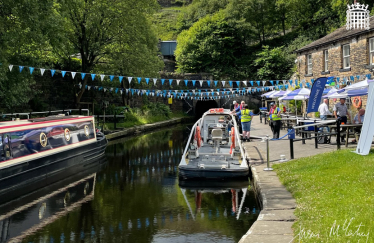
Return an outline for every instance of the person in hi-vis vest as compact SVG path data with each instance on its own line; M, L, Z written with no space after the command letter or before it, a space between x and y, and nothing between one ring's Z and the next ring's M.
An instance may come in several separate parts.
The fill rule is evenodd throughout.
M246 104L244 104L244 106L242 110L235 114L238 116L240 115L241 122L242 128L242 137L243 141L245 141L249 142L250 138L250 129L251 123L253 116L254 115L252 111L248 109L248 105Z
M275 139L279 138L280 129L281 125L281 118L280 113L281 115L281 110L279 107L278 108L274 102L272 102L269 114L271 125L270 124L273 134L273 139Z

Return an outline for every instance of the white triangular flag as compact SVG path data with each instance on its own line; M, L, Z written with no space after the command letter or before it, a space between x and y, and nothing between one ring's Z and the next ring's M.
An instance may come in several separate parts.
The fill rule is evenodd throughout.
M282 80L283 84L286 84L286 81L288 80Z
M179 80L175 80L177 81L177 85L179 85L179 82L182 80L177 79Z
M262 81L263 85L263 87L266 83L266 81Z
M104 92L106 92L106 90L108 89L104 88Z
M10 72L11 70L12 72L13 65L9 65Z
M192 90L193 94L195 94L195 90Z
M225 86L225 82L227 81L221 81L223 88Z
M41 73L41 75L42 77L45 71L45 69L40 69Z
M88 86L88 90L90 90L91 86Z
M128 77L129 85L131 83L132 77Z
M158 78L153 78L154 85L156 85L157 79ZM129 82L131 82L130 80Z
M247 81L242 81L246 86L247 86Z
M122 96L123 91L121 89L120 92Z
M106 75L100 75L101 79L102 82L103 80L105 76Z
M76 72L71 72L73 80L75 78Z
M200 82L200 87L202 87L203 81L203 80L198 81Z

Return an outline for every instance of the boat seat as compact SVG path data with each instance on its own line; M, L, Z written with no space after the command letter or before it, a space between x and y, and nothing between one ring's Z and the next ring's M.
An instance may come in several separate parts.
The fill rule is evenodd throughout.
M212 137L213 141L219 140L217 141L222 141L223 137L223 133L222 129L213 129L211 135L212 133Z
M213 129L211 135L212 133L212 139L214 142L216 150L216 153L219 153L220 151L220 142L222 141L223 137L223 133L222 129Z

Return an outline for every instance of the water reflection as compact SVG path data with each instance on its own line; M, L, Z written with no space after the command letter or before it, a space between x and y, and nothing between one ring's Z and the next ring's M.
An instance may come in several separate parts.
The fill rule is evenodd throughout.
M257 217L258 210L254 196L247 181L241 182L237 185L205 184L178 184L178 173L177 169L189 132L185 127L178 127L141 136L112 142L107 148L106 155L108 161L106 166L96 174L94 197L53 221L28 234L22 241L27 242L158 242L238 242L242 235L245 234ZM73 198L72 192L69 198Z
M89 201L93 200L96 177L96 173L106 161L104 155L89 164L84 172L76 173L72 172L74 168L70 168L69 171L64 172L65 179L35 191L28 191L24 190L24 196L10 202L0 205L0 242L19 242L46 226L50 224ZM44 180L40 180L39 183L44 184Z

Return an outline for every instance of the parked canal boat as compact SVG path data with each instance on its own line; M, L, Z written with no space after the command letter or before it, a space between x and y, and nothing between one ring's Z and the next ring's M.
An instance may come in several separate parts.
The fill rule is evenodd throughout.
M96 158L104 154L107 143L105 136L101 133L96 133L93 116L63 115L57 115L40 118L0 122L0 203L5 200L8 201L22 195L22 190L18 189L27 186L29 190L40 188L40 180L47 177L58 179L59 172L78 165L85 166L91 162Z
M179 177L182 179L225 179L247 177L249 173L249 167L246 160L243 148L241 143L239 131L234 117L229 110L221 108L208 110L194 125L192 129L179 166Z

